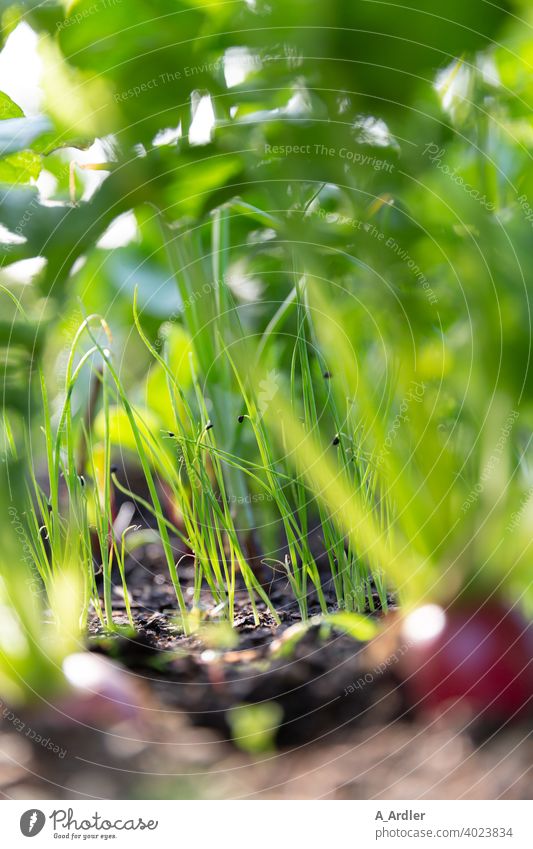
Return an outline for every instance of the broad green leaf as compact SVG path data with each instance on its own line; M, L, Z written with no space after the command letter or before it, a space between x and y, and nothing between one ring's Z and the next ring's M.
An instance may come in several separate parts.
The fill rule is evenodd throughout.
M377 634L379 629L376 621L366 616L351 612L345 611L339 611L325 616L323 621L338 630L343 632L354 639L363 642L373 639Z
M9 118L0 122L0 156L5 156L29 148L36 139L50 131L51 125L49 119L44 116L34 116L36 117L13 118Z
M235 707L228 711L226 715L230 726L234 743L242 750L253 753L258 753L270 751L274 748L276 735L283 716L283 709L276 701L266 701L256 704L243 704Z
M41 170L41 159L40 155L30 150L23 150L12 154L0 160L0 182L13 183L24 183L37 178Z
M24 117L23 110L5 93L0 91L0 120L5 120L7 119Z

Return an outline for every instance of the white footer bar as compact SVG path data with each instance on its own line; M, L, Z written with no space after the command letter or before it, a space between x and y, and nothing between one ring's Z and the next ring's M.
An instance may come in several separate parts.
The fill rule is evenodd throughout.
M126 847L193 847L197 849L241 846L256 849L301 849L305 847L351 847L365 849L370 846L421 849L455 847L494 847L498 849L529 849L533 846L532 819L533 805L530 801L433 801L423 802L401 801L181 801L177 800L43 801L4 801L0 803L1 845L7 847L47 847L68 844Z

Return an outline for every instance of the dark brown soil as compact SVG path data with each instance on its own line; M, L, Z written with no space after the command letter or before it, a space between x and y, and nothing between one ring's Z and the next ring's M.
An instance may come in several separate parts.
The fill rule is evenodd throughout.
M274 701L281 705L283 717L275 742L281 747L313 741L339 727L363 724L378 710L384 722L406 714L407 708L403 702L401 686L392 669L374 675L375 659L366 655L365 645L342 633L312 620L321 612L316 595L309 598L310 624L296 644L292 645L294 626L301 622L301 615L285 581L279 581L270 588L270 595L281 619L279 626L262 601L257 603L260 622L256 625L248 595L242 590L237 593L235 627L237 642L230 650L215 650L202 639L202 624L198 635L183 635L176 613L176 601L173 588L161 564L161 557L156 557L147 581L146 552L141 565L133 566L128 577L136 636L104 636L96 616L92 620L90 629L92 649L117 658L130 669L149 678L151 690L166 707L186 710L192 723L216 729L225 735L230 734L226 714L235 704L253 704ZM180 566L181 582L187 596L193 580L193 562L191 558ZM324 590L329 611L338 609L335 596L326 580ZM215 623L208 617L211 603L206 593L206 630ZM116 616L117 623L128 625L125 611ZM116 600L117 612L125 606L120 595ZM363 681L366 673L372 677L371 685ZM380 607L376 594L373 607Z
M136 633L104 635L95 616L90 624L89 648L116 660L127 669L128 686L134 690L137 707L133 716L105 719L96 711L89 721L67 721L61 707L42 705L20 719L66 753L59 757L5 718L0 730L0 788L5 798L402 798L530 798L532 747L528 728L486 729L471 723L469 716L429 723L411 715L394 660L399 638L394 611L387 613L385 634L367 645L317 621L298 634L299 612L280 579L270 589L282 621L279 627L260 603L260 622L256 626L249 601L242 591L238 593L236 622L237 642L231 647L214 646L204 631L185 637L177 621L174 591L161 565L161 552L154 544L141 551L127 568ZM237 705L262 705L273 702L281 709L274 750L253 755L239 749L231 739L230 711ZM124 601L119 586L115 587L116 624L127 626ZM192 583L193 563L184 561L179 569L186 596ZM335 598L325 583L326 601L334 612ZM204 624L213 625L207 598ZM319 613L317 600L310 598L310 614Z

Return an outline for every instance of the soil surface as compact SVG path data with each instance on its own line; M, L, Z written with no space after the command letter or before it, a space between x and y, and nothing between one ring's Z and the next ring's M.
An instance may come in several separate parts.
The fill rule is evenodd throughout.
M529 727L487 729L465 714L423 720L411 713L396 665L402 646L392 601L386 616L383 636L365 644L314 618L304 629L297 607L279 576L269 589L282 623L278 626L264 604L258 604L259 624L244 592L237 592L235 632L222 625L206 596L204 617L193 635L184 637L177 618L175 594L162 565L160 547L151 543L127 564L134 633L129 628L119 580L114 591L115 620L125 631L111 636L104 634L96 617L90 621L89 646L93 652L120 662L110 699L94 697L82 710L68 701L51 705L42 703L14 718L5 709L0 729L0 792L4 798L332 798L347 799L530 798L533 785L533 744ZM269 745L260 753L241 743L233 716L250 705L271 710ZM193 558L184 558L179 571L187 599L192 596ZM325 581L327 607L335 612L336 599ZM310 615L319 614L318 600L310 598Z

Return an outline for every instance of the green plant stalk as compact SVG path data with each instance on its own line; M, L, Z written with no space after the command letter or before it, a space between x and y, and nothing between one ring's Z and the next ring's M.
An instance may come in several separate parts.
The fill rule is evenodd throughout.
M233 622L234 607L235 571L239 567L251 600L254 617L259 622L254 597L255 592L261 597L277 621L278 617L268 597L250 568L242 551L225 491L225 478L218 460L215 446L211 443L208 448L200 439L207 433L205 427L207 412L197 378L193 370L193 378L198 402L204 418L204 424L196 440L188 440L182 428L173 392L177 391L180 401L184 404L189 420L193 422L193 417L184 395L166 360L152 346L141 328L135 297L134 302L134 320L141 338L148 349L163 368L166 374L177 428L181 430L183 453L188 476L191 481L199 480L200 486L191 488L192 508L188 498L183 498L183 488L175 485L175 475L170 474L170 481L180 503L190 536L190 544L196 556L201 555L203 571L212 591L216 582L210 577L216 560L217 567L219 555L223 558L225 576L230 579L227 584L230 615ZM209 450L221 501L223 505L222 511L209 477L200 456L200 448ZM212 516L215 527L220 523L220 532L216 531L216 537L210 536L210 550L206 551L202 525L205 515ZM229 562L228 566L224 548L224 537L229 541ZM188 444L193 447L193 456L189 457ZM212 514L204 503L206 498L211 507ZM194 465L199 460L199 467ZM220 582L220 571L217 576Z
M106 366L113 379L131 427L143 472L156 513L156 519L170 576L175 592L185 629L187 630L187 610L176 567L167 528L162 515L162 510L148 458L145 451L143 438L138 428L133 409L126 396L120 379L109 357L93 336L93 341L100 351L106 362Z

